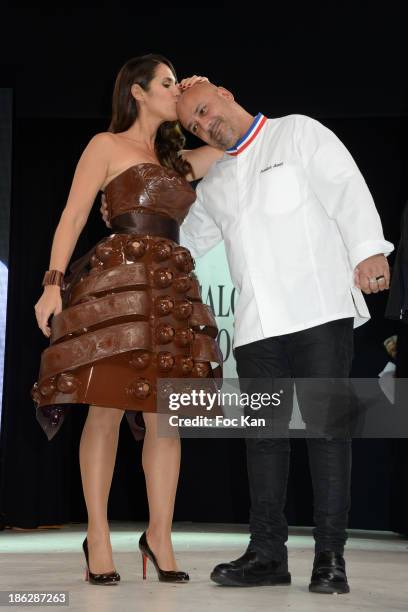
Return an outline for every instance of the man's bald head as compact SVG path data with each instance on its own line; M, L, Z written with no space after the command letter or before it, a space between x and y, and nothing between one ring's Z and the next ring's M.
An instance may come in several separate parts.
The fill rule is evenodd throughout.
M210 145L225 150L232 146L239 139L240 129L237 120L240 108L234 100L232 93L222 87L218 87L211 83L206 81L197 83L182 93L177 103L177 113L180 121L185 129L196 135Z
M192 110L199 100L204 97L207 99L214 97L218 94L218 90L228 91L223 88L219 87L208 81L201 81L186 89L181 95L178 101L178 110L179 118L185 128L189 129L187 122L188 120L187 116L188 112ZM230 94L232 98L234 97Z

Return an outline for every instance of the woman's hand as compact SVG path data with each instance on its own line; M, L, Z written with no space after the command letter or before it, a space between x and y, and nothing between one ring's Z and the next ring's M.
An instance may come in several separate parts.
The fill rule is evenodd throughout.
M178 83L178 86L181 92L183 92L194 85L198 83L206 81L208 82L208 78L206 77L194 75L191 77L185 78L181 80L182 81Z
M38 301L35 306L35 313L38 325L41 330L46 337L50 337L51 333L51 329L48 325L48 321L51 315L56 315L60 313L62 309L62 303L60 287L56 285L48 285L44 287L44 292Z

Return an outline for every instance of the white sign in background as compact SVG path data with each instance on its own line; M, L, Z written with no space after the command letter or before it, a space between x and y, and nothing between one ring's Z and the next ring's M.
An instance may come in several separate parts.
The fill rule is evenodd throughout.
M202 257L196 259L196 272L201 289L202 301L210 306L215 316L218 328L218 334L217 339L224 358L223 373L224 378L237 378L235 360L232 353L234 314L234 309L237 296L231 280L223 241Z

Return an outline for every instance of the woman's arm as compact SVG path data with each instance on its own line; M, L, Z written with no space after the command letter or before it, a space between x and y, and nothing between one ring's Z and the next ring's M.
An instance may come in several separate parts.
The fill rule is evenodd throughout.
M66 205L63 211L53 239L49 269L54 269L65 272L79 236L87 220L96 196L103 184L107 175L108 167L110 135L102 133L96 135L89 143L85 149L77 165Z
M67 202L54 235L49 266L49 270L58 270L64 274L79 236L87 220L94 201L97 194L104 182L108 173L109 150L111 142L111 135L102 133L95 136L86 147L77 165ZM61 310L61 302L60 287L56 285L46 285L43 294L35 306L35 309L38 325L48 338L51 330L48 326L48 320L51 314L58 314Z
M191 150L185 150L181 151L182 157L191 164L194 173L185 175L188 181L198 180L206 175L213 163L219 159L224 155L224 151L207 145L205 145Z

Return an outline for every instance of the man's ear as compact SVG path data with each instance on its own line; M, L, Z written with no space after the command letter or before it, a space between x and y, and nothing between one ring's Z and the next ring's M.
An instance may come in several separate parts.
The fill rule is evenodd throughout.
M134 83L131 88L131 92L133 97L139 102L142 102L144 98L145 91L143 89L139 84L135 83Z
M233 95L230 91L225 88L221 86L218 86L217 89L217 94L231 101L235 100Z

